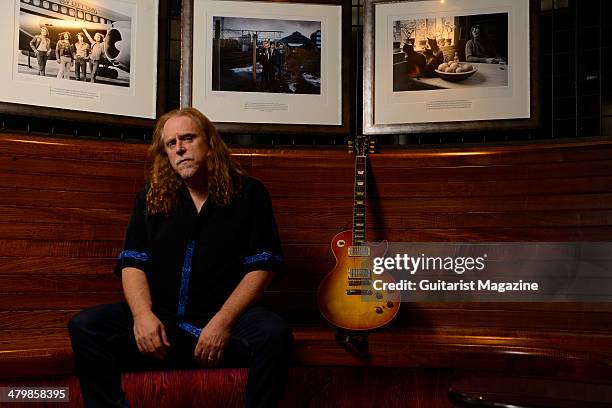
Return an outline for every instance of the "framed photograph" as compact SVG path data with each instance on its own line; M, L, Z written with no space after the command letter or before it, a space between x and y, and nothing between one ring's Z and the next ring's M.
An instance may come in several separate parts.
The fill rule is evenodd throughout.
M344 0L317 0L302 2L227 1L223 0L183 0L184 14L183 26L193 31L186 30L183 40L183 67L188 69L182 75L182 106L195 106L206 114L222 132L237 133L295 133L348 134L350 130L351 95L349 66L350 24L350 5Z
M539 0L493 0L411 1L365 0L364 36L364 133L369 134L487 130L538 127L540 122L538 75L538 36L537 26Z
M164 0L4 0L0 6L6 22L0 28L0 54L5 62L0 67L0 80L3 85L0 91L0 112L13 114L117 124L150 126L164 106L162 87L165 70L158 71L158 60L165 52L165 36L158 40L158 32L165 33L166 9Z

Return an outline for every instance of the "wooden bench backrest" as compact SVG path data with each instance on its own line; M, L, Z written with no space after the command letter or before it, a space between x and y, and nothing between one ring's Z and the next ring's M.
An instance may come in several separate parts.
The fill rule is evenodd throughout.
M143 185L147 167L146 146L121 143L47 138L0 134L0 330L63 328L71 315L84 307L122 299L119 281L110 273L121 245L135 192ZM602 140L564 144L423 150L391 150L370 156L368 199L368 235L371 240L414 241L595 241L612 239L612 142ZM271 192L290 276L268 292L267 299L295 323L323 323L316 309L316 289L321 278L335 265L329 243L334 234L352 225L353 157L341 150L282 150L236 149L232 152L252 175L262 180ZM405 304L396 324L427 327L458 326L487 326L499 331L520 328L605 331L612 327L612 306L607 304L445 303Z

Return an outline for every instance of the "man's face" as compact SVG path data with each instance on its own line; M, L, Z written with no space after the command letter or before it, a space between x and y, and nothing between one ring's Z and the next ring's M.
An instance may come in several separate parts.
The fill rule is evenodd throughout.
M69 34L65 33L63 36L64 41L65 40L69 40L70 36L69 38Z
M77 34L77 38L79 42L82 42L83 40L83 36L79 34L78 36Z
M474 38L478 38L480 35L480 28L478 27L473 27L472 30L472 34Z
M263 44L263 48L265 49L269 48L269 43L266 41L264 41Z
M48 32L46 28L42 28L41 30L41 34L44 38L45 37L48 35Z
M207 158L208 148L206 138L203 132L191 118L187 116L174 116L167 121L164 126L163 131L164 148L173 169L180 175L182 179L187 181L195 176L200 176L205 174L207 167Z

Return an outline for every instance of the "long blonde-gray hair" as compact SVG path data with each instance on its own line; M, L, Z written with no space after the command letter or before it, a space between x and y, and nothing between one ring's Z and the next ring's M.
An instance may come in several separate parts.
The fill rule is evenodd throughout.
M152 164L149 176L150 187L147 193L147 213L152 214L169 214L176 203L179 188L183 185L183 180L174 170L165 151L163 136L163 130L166 123L170 118L184 116L191 118L202 131L208 147L207 160L208 197L216 205L224 206L228 205L233 197L241 187L243 178L246 174L231 156L228 147L217 132L213 124L201 112L194 108L189 107L181 109L175 109L163 115L157 122L152 142L148 150L148 154Z

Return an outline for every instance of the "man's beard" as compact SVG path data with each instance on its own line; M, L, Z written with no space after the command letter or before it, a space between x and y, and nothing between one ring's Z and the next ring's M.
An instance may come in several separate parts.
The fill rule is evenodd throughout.
M191 178L197 173L198 167L193 165L192 163L188 161L189 162L184 162L178 165L176 169L176 171L183 180L186 180Z

